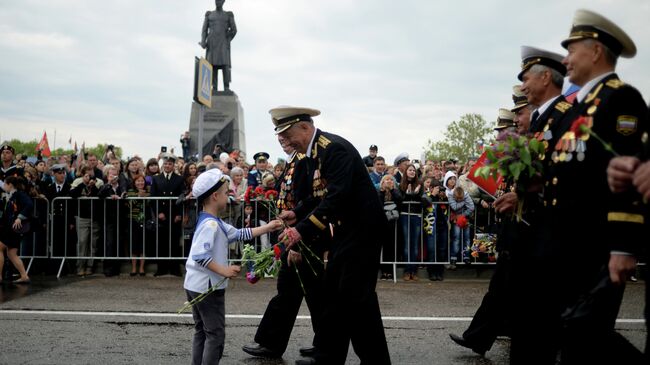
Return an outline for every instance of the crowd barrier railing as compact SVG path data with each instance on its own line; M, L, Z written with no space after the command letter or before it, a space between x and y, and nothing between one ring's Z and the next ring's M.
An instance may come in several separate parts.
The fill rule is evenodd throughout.
M189 252L198 210L195 198L181 199L174 197L130 197L119 199L102 199L95 197L59 197L50 202L46 202L48 213L45 250L35 255L21 255L30 258L49 258L62 260L56 276L60 276L66 260L86 260L86 264L93 265L95 260L185 260ZM470 219L469 241L466 237L468 231L460 229L458 243L454 247L454 224L447 213L432 217L417 213L412 214L408 203L409 210L401 213L397 221L392 222L393 236L392 243L382 248L381 265L392 265L394 276L398 265L449 265L455 261L469 263L490 263L494 261L485 257L495 258L493 246L495 236L491 228L495 220L493 210L477 207ZM249 209L244 202L233 201L221 218L228 223L236 227L261 225L275 218L274 211L265 204L252 200ZM270 247L272 243L277 241L277 232L257 237L248 242L235 242L230 244L229 261L235 263L240 261L244 243L252 244L257 251ZM491 251L484 250L475 244L477 237L484 240ZM435 202L433 207L445 206L448 212L448 202ZM32 254L39 246L35 237L32 243ZM472 246L476 246L477 255L473 255ZM434 212L446 210L434 208Z
M49 247L48 233L50 220L48 215L50 210L49 201L43 197L35 197L33 200L33 212L30 218L30 232L24 235L18 250L18 255L23 259L30 259L25 271L29 272L34 259L45 259L49 257L48 247Z

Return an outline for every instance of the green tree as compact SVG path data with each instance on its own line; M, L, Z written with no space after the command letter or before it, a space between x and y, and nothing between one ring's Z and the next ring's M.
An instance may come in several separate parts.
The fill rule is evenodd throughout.
M436 160L446 160L452 158L456 158L463 162L467 161L468 157L479 155L478 147L480 140L487 144L491 142L493 130L480 114L469 113L461 116L460 120L452 122L444 133L444 139L440 141L435 141L429 140L425 149L425 154L427 159Z
M13 139L5 142L13 147L17 154L26 154L29 156L36 156L36 147L39 142L35 139L31 141L21 141L17 139ZM85 152L93 152L100 160L105 152L108 144L99 144L94 147L85 147ZM65 154L69 155L75 153L75 151L71 149L58 148L55 150L51 150L53 156L59 156ZM122 151L121 147L115 146L114 149L116 155L122 157Z

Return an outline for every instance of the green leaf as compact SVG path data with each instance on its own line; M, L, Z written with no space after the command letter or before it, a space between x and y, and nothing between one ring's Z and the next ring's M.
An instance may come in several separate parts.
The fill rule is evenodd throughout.
M512 163L514 164L509 165L509 170L515 180L518 180L521 173L524 167L523 163L519 162Z
M526 165L530 165L531 163L531 154L529 150L525 148L521 148L519 151L520 153L521 161Z

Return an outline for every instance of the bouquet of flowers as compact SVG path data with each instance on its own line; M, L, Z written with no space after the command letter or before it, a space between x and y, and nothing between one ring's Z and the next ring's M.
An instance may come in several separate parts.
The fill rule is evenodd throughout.
M466 249L475 260L475 261L488 262L496 262L496 236L492 234L481 233L477 233L475 236L471 246L466 248Z
M254 190L252 186L249 186L246 191L244 195L244 199L246 203L250 203L251 200L262 201L267 201L271 202L275 200L278 196L278 192L272 189L266 190L266 192L262 186L257 186Z
M474 175L486 179L491 176L496 180L499 174L506 180L513 183L518 194L522 194L528 190L530 186L542 176L543 165L542 162L545 157L545 144L537 139L511 132L506 132L499 136L495 145L486 148L486 154L487 158L485 166L476 169ZM518 221L521 221L523 205L523 200L520 199L516 215Z
M246 278L249 283L254 284L259 281L262 277L268 275L273 277L277 277L281 264L281 257L285 250L285 246L281 243L277 243L270 248L257 253L252 245L246 244L243 249L242 264L247 267Z

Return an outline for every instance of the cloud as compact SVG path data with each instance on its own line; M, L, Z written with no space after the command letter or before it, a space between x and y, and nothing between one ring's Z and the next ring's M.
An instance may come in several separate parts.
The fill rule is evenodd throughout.
M444 2L368 0L348 1L228 0L224 8L234 12L238 33L232 44L232 86L244 106L248 156L262 149L272 153L272 160L283 155L272 132L268 109L280 104L306 105L321 109L324 114L317 118L317 126L348 138L364 155L369 144L377 144L389 162L399 151L418 156L428 139L439 140L447 124L466 113L481 113L489 122L495 119L498 108L511 105L510 93L519 67L519 46L532 45L564 53L558 42L567 36L574 9L584 7L606 14L630 34L640 49L636 58L619 62L619 75L646 95L650 90L650 76L645 70L650 62L647 1L576 0L569 6L561 0L525 4L512 0L484 2ZM44 129L91 143L111 142L124 148L127 155L155 156L161 145L178 146L178 136L189 127L194 59L205 52L197 45L205 12L214 8L214 2L61 0L48 1L24 0L0 4L0 86L0 132L3 138L38 139Z

